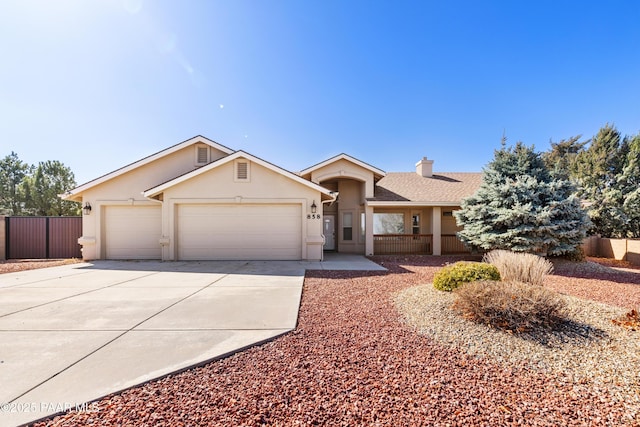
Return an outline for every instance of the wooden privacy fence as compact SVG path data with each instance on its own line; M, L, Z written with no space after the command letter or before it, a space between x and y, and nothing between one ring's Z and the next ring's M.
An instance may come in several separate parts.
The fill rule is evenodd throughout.
M82 237L82 217L5 217L4 238L5 259L37 259L60 258L82 258L81 247L78 243L78 238ZM0 237L0 245L3 243Z

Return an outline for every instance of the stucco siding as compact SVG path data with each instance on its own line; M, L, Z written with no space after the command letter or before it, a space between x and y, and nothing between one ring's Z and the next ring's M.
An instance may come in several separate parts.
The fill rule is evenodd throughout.
M163 197L163 238L165 242L163 253L163 259L175 259L179 258L177 241L178 231L176 225L179 206L183 204L207 204L264 205L265 209L271 205L294 204L300 206L300 230L302 253L300 258L315 260L322 259L322 222L319 216L314 218L310 210L311 203L315 202L321 215L321 193L315 190L253 162L249 162L249 172L250 180L246 182L238 182L235 178L234 162L229 162L165 190Z
M141 194L145 190L183 174L196 169L196 160L195 151L196 143L144 165L90 188L82 193L83 205L88 202L92 207L91 215L83 215L83 236L80 240L83 247L82 251L84 260L100 259L106 257L103 227L104 227L104 209L108 206L158 206L159 202L150 201ZM210 146L211 161L223 157L224 153Z

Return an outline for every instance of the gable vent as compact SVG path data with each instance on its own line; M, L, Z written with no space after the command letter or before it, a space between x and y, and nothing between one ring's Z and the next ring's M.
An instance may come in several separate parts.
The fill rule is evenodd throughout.
M196 162L201 165L209 162L209 148L205 146L198 146L197 148L197 152L196 156L197 158Z
M248 163L246 162L238 162L237 165L237 173L236 178L239 180L247 180L248 178Z

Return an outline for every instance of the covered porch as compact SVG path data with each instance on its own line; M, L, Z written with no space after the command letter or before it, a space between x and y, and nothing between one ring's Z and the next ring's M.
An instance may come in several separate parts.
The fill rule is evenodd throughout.
M410 254L417 254L434 255L433 250L433 234L428 234L413 235L411 234L396 234L390 235L380 234L374 235L374 254L379 255ZM440 235L441 241L441 254L444 255L469 253L468 249L462 243L455 234L447 235Z
M371 218L371 223L367 229L367 244L366 253L372 255L411 254L444 255L470 253L458 238L456 234L460 229L456 224L453 211L460 208L456 206L415 206L411 207L391 206L367 206L367 218Z

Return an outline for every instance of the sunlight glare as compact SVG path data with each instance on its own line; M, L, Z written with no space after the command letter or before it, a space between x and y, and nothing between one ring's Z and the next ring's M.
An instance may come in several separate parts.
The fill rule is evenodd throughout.
M143 0L122 0L124 9L129 13L132 14L136 14L141 11L141 10L143 6Z

